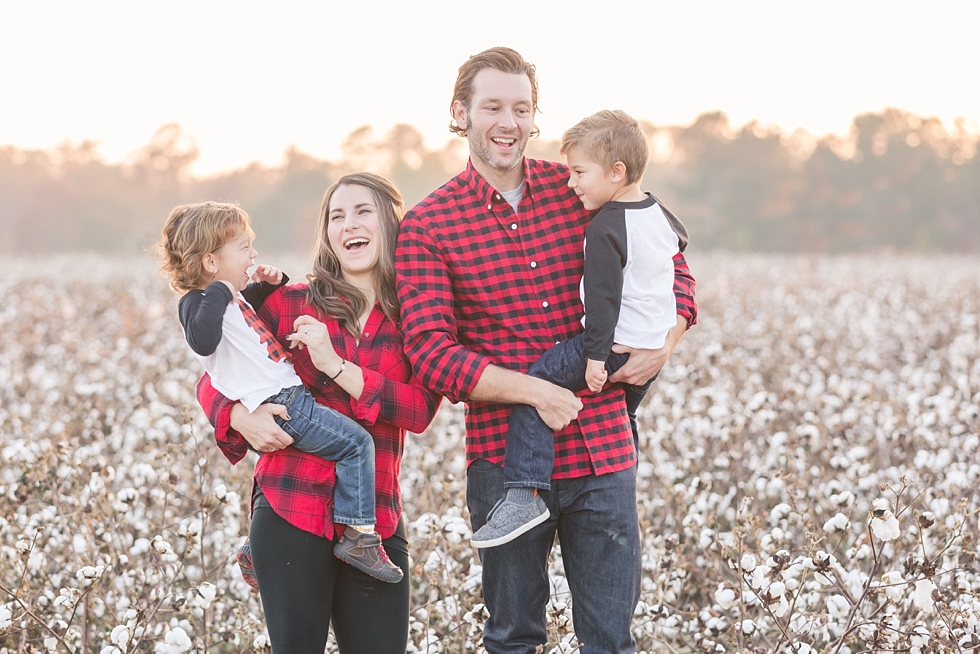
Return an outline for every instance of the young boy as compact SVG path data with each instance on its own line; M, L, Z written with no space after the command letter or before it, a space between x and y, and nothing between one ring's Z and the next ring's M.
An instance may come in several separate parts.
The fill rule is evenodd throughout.
M206 202L175 207L166 222L159 245L161 274L169 279L172 289L183 294L178 304L179 318L187 343L209 373L213 387L230 399L240 401L250 412L263 403L281 404L288 409L283 419L276 417L277 423L294 439L293 447L336 462L334 521L346 525L344 536L334 548L335 556L383 582L398 583L404 573L388 559L375 528L375 453L373 439L357 422L317 402L295 372L288 354L255 311L276 288L289 281L282 272L272 266L258 266L251 278L248 273L257 255L251 244L254 237L246 212L234 204Z
M584 273L580 289L585 310L584 333L552 347L530 367L527 373L577 392L586 388L598 393L609 375L625 363L629 355L611 353L613 343L641 349L663 348L668 331L676 325L673 256L687 248L687 231L680 221L654 197L639 188L648 157L647 142L637 121L619 110L599 112L583 120L563 134L560 151L570 170L569 184L587 210L598 210L586 232ZM537 489L549 490L554 457L554 433L531 406L515 404L509 419L504 468L506 495L490 512L488 522L471 537L473 546L485 548L503 545L548 519L549 512ZM653 379L641 386L624 385L626 404L636 447L638 446L637 409Z

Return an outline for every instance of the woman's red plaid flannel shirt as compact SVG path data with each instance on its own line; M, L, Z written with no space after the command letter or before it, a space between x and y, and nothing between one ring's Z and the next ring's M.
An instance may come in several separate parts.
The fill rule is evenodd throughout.
M568 168L550 161L524 160L526 187L516 215L507 201L482 178L472 165L410 210L402 222L396 255L397 284L406 350L421 383L455 402L467 401L488 363L523 372L550 346L580 333L583 310L578 289L584 265L583 240L591 215L567 186ZM636 456L621 389L615 385L598 394L581 395L584 406L576 421L556 435L555 479L621 471L633 465ZM498 464L504 458L509 404L468 401L466 416L466 462L482 458ZM677 313L695 325L697 314L693 278L682 254L674 258Z
M406 430L420 433L428 426L438 407L440 398L424 389L411 375L411 368L404 354L402 335L377 304L368 318L360 343L334 319L325 319L306 303L306 284L294 284L275 291L257 312L282 344L289 347L285 337L292 332L295 319L302 315L310 315L326 324L334 348L341 357L360 366L364 376L364 389L358 401L313 366L307 350L291 350L292 361L298 375L319 402L358 421L374 438L376 449L376 498L377 530L384 539L393 535L401 515L400 466ZM333 538L333 490L335 482L334 463L289 447L277 452L261 454L255 466L254 479L276 513L298 528L325 538ZM198 399L215 428L215 437L220 450L233 465L245 456L247 447L245 439L230 427L230 410L233 403L213 389L206 374L198 384Z

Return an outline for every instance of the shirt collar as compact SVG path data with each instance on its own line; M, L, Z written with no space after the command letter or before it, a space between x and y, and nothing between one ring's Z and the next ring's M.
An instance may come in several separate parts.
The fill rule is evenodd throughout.
M468 160L467 167L463 174L463 179L472 192L488 209L495 204L507 204L506 199L490 185L474 167L471 160ZM533 197L535 190L531 173L531 160L525 157L522 162L525 186L524 194Z

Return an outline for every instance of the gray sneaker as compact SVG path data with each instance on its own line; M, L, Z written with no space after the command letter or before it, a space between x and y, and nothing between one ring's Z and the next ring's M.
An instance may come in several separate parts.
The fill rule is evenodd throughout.
M481 527L471 538L471 544L478 548L491 548L507 543L545 521L550 517L550 513L544 501L540 496L535 496L533 503L519 504L501 499L488 514L488 522Z

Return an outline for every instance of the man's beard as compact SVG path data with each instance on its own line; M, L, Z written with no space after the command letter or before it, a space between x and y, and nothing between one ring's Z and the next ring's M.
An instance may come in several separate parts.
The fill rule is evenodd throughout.
M524 152L526 148L527 141L520 142L518 137L515 137L515 143L518 147L513 156L512 160L509 158L505 160L493 155L490 144L490 137L486 137L481 139L470 140L470 146L473 154L490 167L496 170L503 172L509 171L520 165L523 160Z

